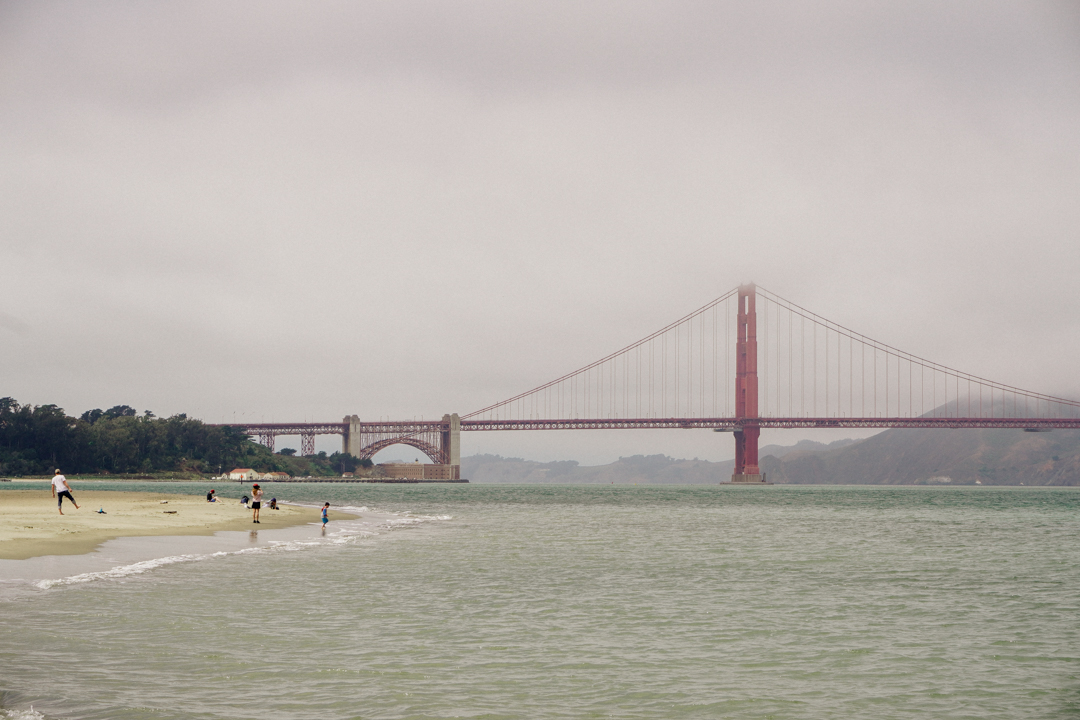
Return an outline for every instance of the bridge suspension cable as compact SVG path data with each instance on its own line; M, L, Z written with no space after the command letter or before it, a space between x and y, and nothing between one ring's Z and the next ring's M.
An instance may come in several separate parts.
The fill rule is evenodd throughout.
M887 345L825 318L758 286L757 291L760 395L758 412L761 417L887 418L953 417L958 418L983 418L1078 417L1080 402L1022 389L952 368Z
M834 419L859 420L869 428L875 420L932 418L981 419L1010 418L1080 418L1080 402L1019 388L948 367L865 336L758 286L745 286L756 298L756 336L757 418L763 420ZM462 421L603 420L717 420L717 425L736 421L736 357L739 292L738 287L651 334L596 361L528 391L463 416Z
M533 389L463 416L461 420L519 420L543 418L602 418L606 419L680 417L731 417L734 405L731 379L735 366L731 343L737 288L647 336L594 362Z

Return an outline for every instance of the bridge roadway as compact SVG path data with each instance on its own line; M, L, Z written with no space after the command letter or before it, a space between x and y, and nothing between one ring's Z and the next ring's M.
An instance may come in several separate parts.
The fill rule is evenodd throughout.
M300 435L302 456L314 454L314 437L320 434L341 434L343 451L362 459L370 459L382 449L399 443L412 446L428 456L436 465L447 466L447 479L458 480L460 471L460 431L663 429L710 429L717 432L732 432L736 442L736 463L745 458L745 438L752 438L752 467L757 468L756 448L758 434L762 428L788 429L797 428L933 428L941 429L980 428L1020 429L1031 432L1043 432L1058 429L1080 429L1080 418L921 417L913 418L858 417L844 418L775 417L753 418L610 418L473 420L460 418L456 415L446 415L440 420L362 422L354 414L340 423L263 423L234 425L272 450L278 435ZM756 472L752 474L733 474L733 482L764 482L764 476Z
M847 418L783 417L764 417L760 418L624 418L618 419L596 418L484 420L460 420L460 431L627 429L710 429L720 431L737 431L746 425L765 429L853 428L865 429L916 428L956 429L990 428L1044 431L1059 429L1080 429L1080 418L925 417L911 418L851 417ZM224 424L242 429L246 434L259 437L264 444L274 436L293 435L311 439L314 435L333 434L347 436L351 427L360 427L365 432L386 438L408 437L422 433L440 433L450 431L450 423L445 420L403 420L399 421L316 423L268 423Z

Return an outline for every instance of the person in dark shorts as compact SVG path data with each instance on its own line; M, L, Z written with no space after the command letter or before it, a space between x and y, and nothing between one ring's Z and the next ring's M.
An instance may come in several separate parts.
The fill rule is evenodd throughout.
M257 483L252 486L252 498L251 507L253 511L253 523L260 523L259 516L263 492Z
M58 509L60 514L63 515L62 508L62 502L65 497L73 503L76 509L80 509L72 496L70 487L67 483L66 479L59 469L56 469L51 487L52 491L52 495L58 499Z
M324 530L328 522L328 510L330 506L330 502L326 502L321 510L321 518L322 526Z

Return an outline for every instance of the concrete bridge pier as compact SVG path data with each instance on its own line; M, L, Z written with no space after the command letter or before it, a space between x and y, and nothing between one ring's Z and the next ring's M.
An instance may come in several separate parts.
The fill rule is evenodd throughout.
M442 449L446 458L446 464L456 466L460 466L461 455L460 452L460 434L461 430L460 417L457 413L445 414L442 419L448 429L441 431L441 443Z
M343 423L347 424L347 428L343 435L343 439L342 452L353 455L355 457L361 457L363 437L359 426L360 422L358 415L353 415L343 417Z

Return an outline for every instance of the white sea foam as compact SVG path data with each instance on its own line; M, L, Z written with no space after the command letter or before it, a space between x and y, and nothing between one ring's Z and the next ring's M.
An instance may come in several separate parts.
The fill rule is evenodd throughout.
M45 720L45 716L41 713L34 710L32 706L29 710L0 710L3 714L1 717L12 720Z
M433 521L445 521L453 518L449 515L437 515L429 516L391 513L383 511L374 511L367 507L339 506L335 510L360 514L367 513L368 517L334 522L324 536L316 538L292 539L283 540L271 539L261 546L203 553L189 553L160 557L117 566L101 571L81 573L61 578L39 580L31 584L42 590L103 580L116 580L139 575L174 564L200 561L238 555L300 551L321 546L336 546L348 544L386 532L416 526ZM288 533L288 529L268 532ZM376 518L369 517L373 512L379 514Z
M34 585L41 589L48 589L56 586L77 584L104 579L115 579L143 573L157 568L182 562L188 562L211 556L209 555L180 555L154 559L117 567L104 571L84 573L64 578L38 581Z

